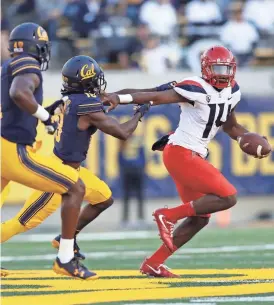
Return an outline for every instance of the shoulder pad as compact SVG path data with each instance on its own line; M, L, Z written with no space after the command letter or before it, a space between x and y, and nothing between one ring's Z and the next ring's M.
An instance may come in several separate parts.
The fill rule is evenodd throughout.
M231 90L232 95L233 94L240 90L240 88L237 82L235 81L233 81L231 87L232 87Z
M182 82L178 83L177 83L176 87L177 87L184 90L195 93L200 93L207 94L207 93L203 87L201 83L199 78L197 77L193 77L189 78L185 78Z
M82 94L77 94L73 95L73 99L75 100L76 98L77 108L77 115L84 115L90 113L104 111L104 108L102 103L99 97L95 95L89 93L86 93Z
M10 61L9 65L10 71L11 76L16 76L20 74L30 73L41 74L40 63L34 58L30 56L24 55L25 56L20 56L16 57Z

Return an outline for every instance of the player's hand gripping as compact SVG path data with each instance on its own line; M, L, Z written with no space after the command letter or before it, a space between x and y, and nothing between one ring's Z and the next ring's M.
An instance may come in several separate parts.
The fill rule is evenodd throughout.
M111 111L117 107L119 105L120 101L118 94L114 93L112 94L105 94L103 97L102 101L104 105L109 105L109 106L106 112L107 112L107 113Z
M60 114L63 108L64 104L69 98L66 96L64 96L64 97L56 101L52 104L49 106L44 108L49 112L50 115L55 115Z
M151 104L145 104L143 105L136 105L132 108L135 110L134 115L138 113L142 114L141 115L139 121L141 121L141 119L149 110L151 106L149 105Z
M258 159L262 159L268 157L271 153L273 151L273 147L270 152L267 154L259 156L254 156L254 158ZM265 136L262 137L269 143L267 137Z
M53 135L57 129L58 127L58 123L54 120L52 116L50 116L47 121L42 121L42 122L45 126L46 132L51 135Z

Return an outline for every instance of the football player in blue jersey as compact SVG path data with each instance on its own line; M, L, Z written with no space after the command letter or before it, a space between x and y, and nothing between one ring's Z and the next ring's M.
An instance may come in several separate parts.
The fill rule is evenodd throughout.
M23 23L14 28L9 37L9 50L12 58L3 64L1 72L1 106L2 110L1 129L1 193L8 185L11 180L24 185L45 192L48 201L48 194L56 193L62 197L62 237L56 262L61 262L64 274L87 279L95 278L96 274L91 272L77 261L74 257L74 235L82 201L85 191L85 187L80 178L78 170L66 164L59 162L54 157L43 157L35 152L36 127L39 119L43 122L49 133L54 133L58 124L53 121L50 113L54 107L46 109L42 106L43 98L43 80L41 71L46 71L50 60L50 44L47 33L42 27L34 23ZM27 217L31 217L38 211L31 207L27 212ZM2 270L0 274L4 276L8 273Z
M48 108L50 113L53 115L57 108L61 109L61 113L55 118L58 122L58 128L55 135L55 144L52 159L58 164L70 167L79 173L79 177L85 183L85 192L84 199L90 203L81 211L78 224L74 231L74 236L103 211L107 208L112 205L113 201L109 187L101 180L88 170L80 165L86 158L90 143L91 137L98 129L119 139L126 140L134 131L137 127L140 120L149 109L150 105L144 105L136 109L132 118L125 123L121 124L116 120L105 114L104 109L100 96L106 87L106 83L103 72L95 60L87 56L75 56L68 61L64 66L62 70L63 85L62 96L63 94L62 102L58 101ZM37 226L60 206L61 202L61 195L56 192L45 192L37 190L32 194L18 214L12 219L2 224L1 231L2 242L6 241L14 235L19 233L24 232ZM54 265L54 272L61 274L67 274L66 263L63 263L58 256ZM78 277L85 278L90 277L95 278L95 274L88 276L85 268L78 263L78 269L75 269L74 275ZM75 240L74 247L76 261L85 257L79 252L79 248ZM53 240L54 247L60 248L62 239L60 243L61 235Z

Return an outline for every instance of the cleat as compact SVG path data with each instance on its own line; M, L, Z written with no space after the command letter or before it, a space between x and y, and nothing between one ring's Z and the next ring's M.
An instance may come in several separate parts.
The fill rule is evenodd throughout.
M54 263L53 267L53 271L57 274L65 275L71 277L84 280L94 280L99 278L99 276L95 273L91 271L90 271L75 258L75 257L70 261L68 263L62 264L58 257L57 257Z
M162 264L156 264L152 262L149 261L149 259L145 259L143 263L142 263L140 267L140 271L141 273L147 275L148 277L152 277L171 278L178 278L181 276L172 273L168 267Z
M80 252L80 249L76 241L76 238L74 238L74 250L75 256L76 258L81 260L85 260L85 255ZM59 235L52 240L52 246L57 249L59 249L60 242L61 236L62 235Z
M1 267L1 277L5 277L9 275L9 273L7 269Z
M173 244L173 237L174 227L176 223L170 220L165 216L165 211L168 209L166 208L156 210L153 214L154 218L157 224L159 232L159 235L162 240L168 249L172 252L173 252L174 245Z

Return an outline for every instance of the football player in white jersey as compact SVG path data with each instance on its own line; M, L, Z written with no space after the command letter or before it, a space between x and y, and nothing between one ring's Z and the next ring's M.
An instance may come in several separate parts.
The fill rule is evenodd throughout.
M163 208L155 211L154 215L163 244L154 254L143 262L140 269L142 273L157 277L177 277L162 263L179 248L186 243L197 233L208 224L210 214L233 207L237 201L237 191L219 171L206 160L208 152L207 145L216 134L220 126L234 141L249 131L237 122L234 110L241 98L240 88L235 80L236 62L232 52L223 46L214 46L201 55L201 66L202 76L186 78L172 89L161 92L143 92L119 95L113 94L107 97L106 102L111 104L110 109L115 108L119 104L133 103L137 104L150 103L154 105L178 103L181 109L180 123L175 132L169 136L163 152L163 161L168 171L175 183L180 197L183 203L175 208ZM175 224L181 219L185 220L174 231Z

